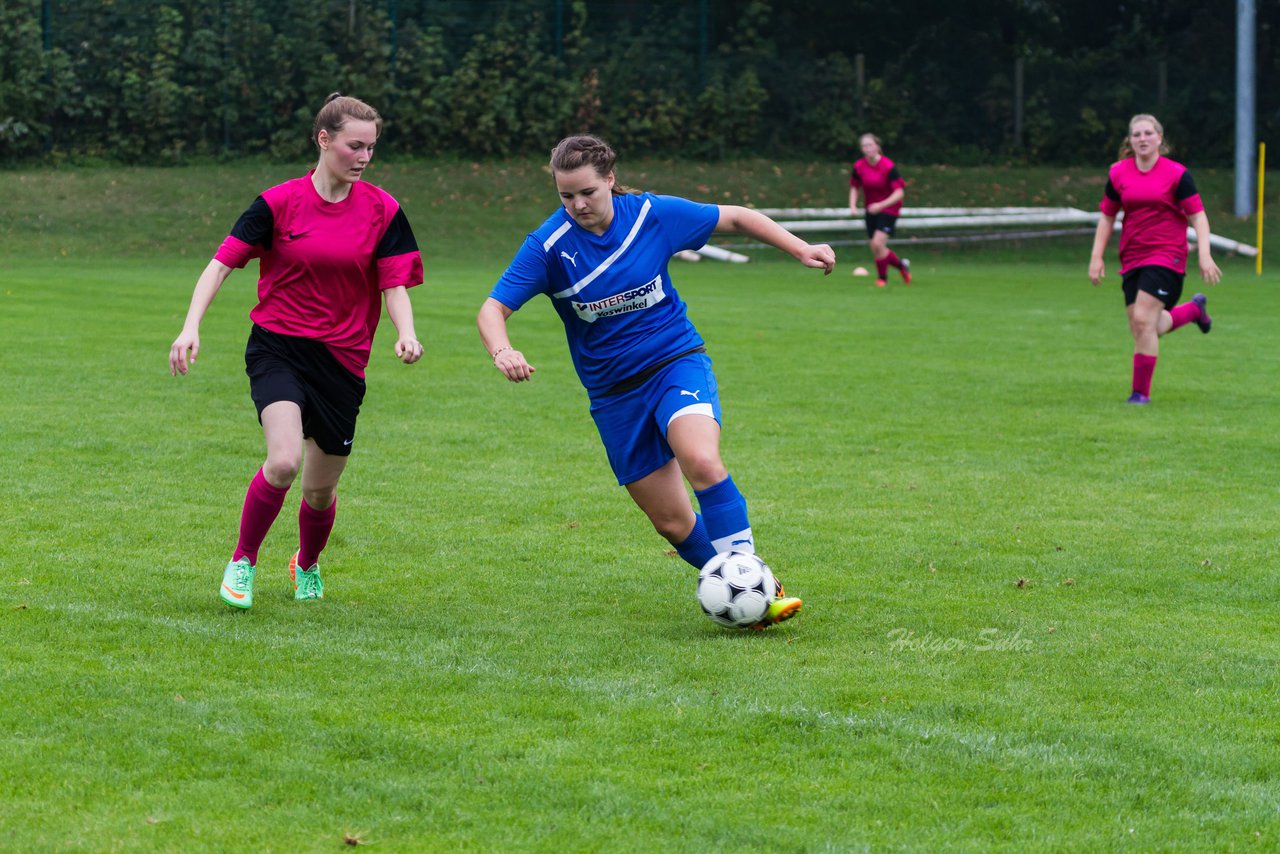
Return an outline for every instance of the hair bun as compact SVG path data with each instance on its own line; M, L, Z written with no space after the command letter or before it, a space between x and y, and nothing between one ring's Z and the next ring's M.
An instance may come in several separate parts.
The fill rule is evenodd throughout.
M326 104L331 102L338 98L342 97L342 93L335 91L328 95L325 101Z

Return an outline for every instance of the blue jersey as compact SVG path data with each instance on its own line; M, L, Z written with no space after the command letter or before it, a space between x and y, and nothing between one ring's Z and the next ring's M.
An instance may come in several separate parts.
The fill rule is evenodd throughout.
M583 385L593 397L663 360L704 345L668 275L668 259L679 250L703 247L719 220L719 208L675 197L649 194L613 196L613 220L605 233L598 236L576 224L562 206L528 237L489 295L514 311L538 294L547 294L564 323L572 360Z

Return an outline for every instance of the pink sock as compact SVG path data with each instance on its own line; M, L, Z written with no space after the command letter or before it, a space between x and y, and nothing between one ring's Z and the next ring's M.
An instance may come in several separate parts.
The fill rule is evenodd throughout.
M887 275L888 262L887 259L878 259L875 261L877 272L877 279L885 279Z
M1150 393L1152 378L1158 357L1154 355L1140 354L1135 354L1133 358L1133 375L1132 390L1143 394L1149 397Z
M902 265L901 261L896 254L891 250L890 250L884 260L888 265L900 270L902 269Z
M309 505L305 499L301 502L298 516L300 543L298 566L303 569L308 569L317 562L320 553L326 545L335 521L337 499L325 510L316 510Z
M242 557L248 557L251 563L256 566L258 553L261 544L282 507L288 488L277 488L268 483L260 468L250 483L243 506L238 543L233 556L233 560L238 560Z
M1170 331L1175 330L1182 326L1199 319L1201 315L1201 307L1194 302L1187 302L1170 309L1170 313L1172 320L1172 325Z

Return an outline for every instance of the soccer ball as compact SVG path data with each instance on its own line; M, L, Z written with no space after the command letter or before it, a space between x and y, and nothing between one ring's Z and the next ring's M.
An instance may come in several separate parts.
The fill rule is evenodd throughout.
M757 555L734 552L723 552L708 561L699 573L697 589L698 602L704 612L715 622L728 627L748 627L760 621L766 614L769 606L776 597L776 583L770 568Z

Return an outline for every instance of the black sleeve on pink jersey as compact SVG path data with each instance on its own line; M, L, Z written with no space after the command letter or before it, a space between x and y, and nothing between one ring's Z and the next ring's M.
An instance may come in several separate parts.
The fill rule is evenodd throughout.
M377 247L374 257L383 258L418 251L418 246L410 225L402 209L398 209Z
M265 250L272 249L274 222L273 212L261 194L240 217L231 231L231 235L247 244L260 246Z
M1175 190L1175 198L1179 200L1186 199L1197 194L1197 190L1193 180L1189 171L1184 171Z
M1106 197L1114 202L1119 203L1122 201L1120 196L1109 177L1106 183L1104 192Z
M902 180L900 175L895 164L889 171L886 178L890 181Z

